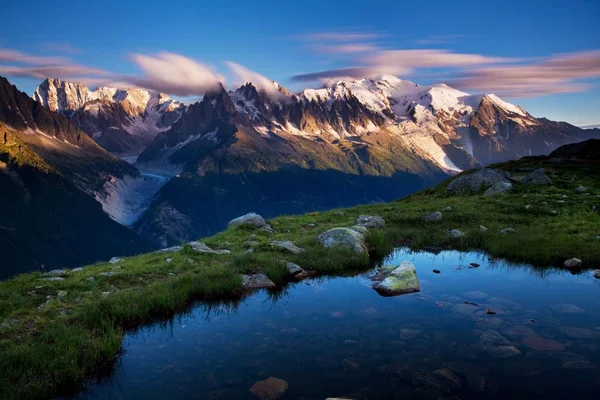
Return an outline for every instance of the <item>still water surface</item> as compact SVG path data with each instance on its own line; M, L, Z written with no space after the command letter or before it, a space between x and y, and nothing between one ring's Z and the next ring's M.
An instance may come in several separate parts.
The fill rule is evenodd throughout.
M91 384L77 397L83 399L253 399L249 389L254 383L272 376L286 380L290 386L282 399L323 399L327 397L344 397L356 399L434 399L441 398L480 399L600 399L600 283L588 271L575 276L566 271L535 268L488 259L484 254L447 251L436 254L398 249L383 262L391 265L407 259L416 265L422 292L396 297L381 297L371 287L373 270L355 276L322 278L293 284L280 293L258 292L237 304L199 305L170 321L143 327L127 335L123 343L124 351L110 377ZM482 264L477 268L468 268L472 262Z

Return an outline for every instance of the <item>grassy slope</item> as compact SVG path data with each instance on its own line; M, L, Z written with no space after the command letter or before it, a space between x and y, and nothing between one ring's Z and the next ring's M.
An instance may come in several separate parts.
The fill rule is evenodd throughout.
M187 250L174 254L155 253L124 259L120 264L124 269L118 276L98 277L100 271L110 271L115 265L104 263L88 267L62 281L54 282L40 281L40 274L25 274L0 284L0 320L5 322L0 329L0 398L42 398L69 387L75 388L93 371L112 360L118 353L124 329L136 326L151 318L165 316L183 308L195 299L222 299L241 294L240 272L263 271L278 284L285 283L283 265L276 260L285 259L320 273L338 273L346 269L366 267L370 261L367 256L357 256L341 249L323 249L317 245L315 236L329 228L352 225L359 214L381 215L386 221L386 229L370 232L367 237L371 251L371 261L399 245L408 245L418 249L427 246L464 249L475 248L486 250L492 255L540 265L559 264L567 258L578 257L589 267L600 263L600 214L592 210L593 205L600 204L600 163L568 161L558 165L539 160L522 160L501 165L518 178L519 170L543 166L556 185L551 187L517 186L510 194L495 198L472 195L450 196L445 189L448 182L396 202L355 207L350 209L275 218L269 222L278 233L254 232L260 244L255 255L244 254L244 243L252 232L240 229L226 231L204 240L209 246L232 249L232 255L197 254ZM307 251L299 255L284 254L268 247L271 238L292 240ZM425 223L421 217L426 213L441 210L449 206L454 210L445 212L443 222ZM445 233L453 227L467 232L467 238L451 239ZM580 185L587 187L592 195L584 197L573 190ZM508 227L516 228L517 234L501 235L499 230ZM69 292L62 298L56 298L58 289ZM46 302L46 296L53 296L47 305L38 310L40 304ZM488 226L489 232L480 233L479 225ZM555 202L564 194L568 196L563 204ZM91 276L96 277L93 283L85 279ZM101 292L112 292L104 297ZM167 256L173 260L166 264Z

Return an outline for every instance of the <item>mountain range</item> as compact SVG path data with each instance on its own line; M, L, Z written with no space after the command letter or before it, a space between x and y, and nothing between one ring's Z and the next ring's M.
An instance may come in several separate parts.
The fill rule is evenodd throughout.
M206 93L200 101L187 106L160 93L135 88L123 89L101 87L92 91L85 85L47 78L30 97L18 90L5 79L0 78L0 176L0 189L3 193L0 211L0 244L18 266L10 272L86 262L143 251L153 246L165 247L221 230L230 219L253 210L267 217L390 200L413 193L462 170L530 155L547 154L559 146L600 136L600 129L582 129L566 123L533 117L523 109L492 94L471 95L442 84L425 86L386 75L370 79L336 82L326 87L293 93L276 83L246 84L229 92L222 85ZM75 244L84 231L86 236L80 247Z

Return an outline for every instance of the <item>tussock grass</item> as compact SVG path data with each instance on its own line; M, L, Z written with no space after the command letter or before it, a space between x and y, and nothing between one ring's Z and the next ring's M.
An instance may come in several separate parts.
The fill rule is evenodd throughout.
M231 255L198 254L186 245L180 253L152 253L124 259L116 275L105 277L100 272L114 272L115 265L104 263L89 266L61 281L42 281L39 273L24 274L0 283L0 353L0 399L31 399L44 398L76 388L93 372L110 363L118 353L124 331L155 318L167 317L198 300L208 301L237 298L242 295L240 274L262 272L280 286L270 294L275 297L285 294L286 271L283 259L320 274L341 274L366 268L398 246L408 246L417 249L430 248L481 249L493 256L542 266L559 265L567 258L578 257L589 267L600 264L600 213L591 209L596 204L600 208L600 164L591 162L566 161L555 165L542 159L528 159L499 165L517 178L533 168L544 167L555 185L549 187L517 186L507 195L496 197L485 197L477 193L449 194L446 189L448 182L392 203L364 205L348 209L279 217L268 221L277 233L239 229L227 230L204 240L210 247L231 249ZM368 231L366 238L371 253L359 255L342 248L324 248L318 245L316 236L329 228L353 225L360 214L379 215L386 220L386 228ZM268 245L271 239L290 240L306 251L295 255ZM443 211L443 221L427 224L422 216L435 211ZM467 234L464 238L449 238L448 229L459 229ZM246 241L251 237L257 244L255 253L246 253ZM589 197L576 193L575 188L581 184L589 189ZM517 233L504 235L499 231L508 227L515 229ZM57 299L58 290L68 291L66 296ZM489 229L480 233L480 224Z

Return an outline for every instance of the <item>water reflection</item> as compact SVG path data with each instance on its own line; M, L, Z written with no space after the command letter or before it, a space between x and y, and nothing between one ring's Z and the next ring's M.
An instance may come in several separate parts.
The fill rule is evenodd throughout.
M370 270L343 277L321 277L273 291L265 291L234 302L201 303L169 320L142 327L126 336L123 354L110 377L88 387L78 398L164 398L251 399L250 386L271 376L286 380L289 386L283 398L320 399L337 396L357 399L458 397L462 399L483 398L594 398L600 385L600 301L598 282L590 274L573 275L566 271L511 264L473 252L442 251L437 253L412 252L400 248L381 263L394 264L406 259L415 263L422 289L420 293L389 298L380 297L371 287Z

